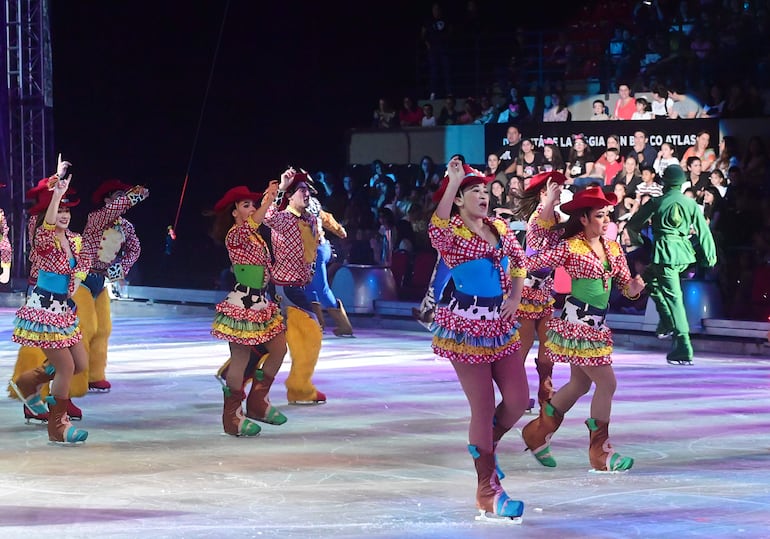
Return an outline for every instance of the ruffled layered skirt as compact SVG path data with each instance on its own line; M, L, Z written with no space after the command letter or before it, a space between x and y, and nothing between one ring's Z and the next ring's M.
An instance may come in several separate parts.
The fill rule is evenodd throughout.
M13 323L14 327L12 341L25 346L47 349L61 349L70 347L78 343L82 338L74 302L64 294L50 292L39 287L35 287L29 296L24 306L18 309Z
M522 319L539 320L545 318L550 318L553 314L553 307L555 300L552 294L553 286L553 280L552 273L544 278L538 278L528 275L524 282L519 309L517 311L517 319Z
M455 361L472 364L491 363L511 355L520 348L518 325L515 321L501 319L500 309L503 296L489 297L470 296L455 292L448 306L438 308L431 329L433 335L432 348L436 355Z
M268 298L265 289L253 289L243 285L237 284L223 301L216 305L216 314L212 327L211 334L216 338L248 346L254 346L269 341L284 331L285 327L279 306Z
M612 332L605 324L606 309L599 309L583 304L569 296L565 301L565 305L560 318L551 319L547 325L546 356L555 362L562 362L582 366L596 366L612 364L611 355L613 348Z

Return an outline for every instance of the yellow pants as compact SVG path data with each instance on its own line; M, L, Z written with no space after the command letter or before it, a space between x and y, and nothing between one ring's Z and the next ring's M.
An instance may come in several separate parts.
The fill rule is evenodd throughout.
M85 286L79 287L87 293L78 304L78 316L89 356L87 382L94 382L106 380L105 372L107 361L108 342L112 331L112 327L109 295L105 287L95 299Z
M289 402L302 401L313 401L317 396L317 390L311 381L320 352L322 339L322 332L318 323L303 310L289 305L286 309L287 326L286 338L291 358L291 368L285 383L287 390L287 397Z

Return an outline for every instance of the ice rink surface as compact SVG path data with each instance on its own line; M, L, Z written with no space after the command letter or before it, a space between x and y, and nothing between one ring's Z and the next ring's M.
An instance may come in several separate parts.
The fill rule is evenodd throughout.
M499 444L500 463L507 476L502 482L510 496L526 503L524 522L518 526L474 522L475 470L466 449L469 409L450 364L432 356L428 332L379 329L358 329L355 338L336 338L327 331L314 381L330 398L326 405L311 407L288 406L283 382L289 367L289 356L273 387L272 400L290 419L284 426L263 425L261 437L239 440L221 433L222 390L212 374L228 356L227 345L208 336L212 316L205 312L183 315L148 307L147 314L115 317L108 372L114 390L75 400L85 414L78 426L90 431L84 447L49 446L45 427L24 424L20 402L0 399L0 538L58 537L195 538L253 537L308 538L489 538L770 537L770 358L697 354L694 367L668 366L661 352L618 348L614 356L618 384L610 433L616 450L637 460L632 471L619 476L588 473L588 395L576 404L551 442L558 467L544 469L525 449L514 429ZM13 309L0 309L0 378L9 379L18 348L10 339ZM567 379L568 367L557 364L554 383L557 388ZM532 389L537 385L532 353L526 363ZM518 429L535 416L527 415L517 425Z

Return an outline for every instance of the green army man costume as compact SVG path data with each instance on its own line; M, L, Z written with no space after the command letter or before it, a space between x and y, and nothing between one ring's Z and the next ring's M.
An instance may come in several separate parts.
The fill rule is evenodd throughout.
M656 306L660 319L657 331L658 335L671 335L673 339L672 349L667 355L667 361L672 364L692 365L693 353L679 275L695 262L708 268L716 264L716 250L712 235L704 216L694 200L681 193L681 186L686 180L686 175L679 165L669 165L663 173L664 194L645 203L627 223L627 229L633 243L640 243L640 231L647 221L651 220L653 241L651 261L643 276L652 299Z

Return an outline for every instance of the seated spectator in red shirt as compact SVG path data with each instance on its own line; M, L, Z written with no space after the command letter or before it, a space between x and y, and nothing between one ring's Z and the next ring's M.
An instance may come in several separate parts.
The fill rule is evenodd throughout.
M626 84L621 84L618 88L619 97L615 105L612 117L617 120L631 120L634 112L636 112L636 108L635 99L630 96L630 89Z
M405 97L403 101L403 106L399 112L399 121L401 127L420 127L423 115L423 111L414 104L413 100L409 97Z
M602 157L601 162L598 160L594 163L593 176L602 178L604 181L604 185L608 186L611 185L613 180L622 169L623 165L620 160L620 156L619 149L615 147L608 147Z

